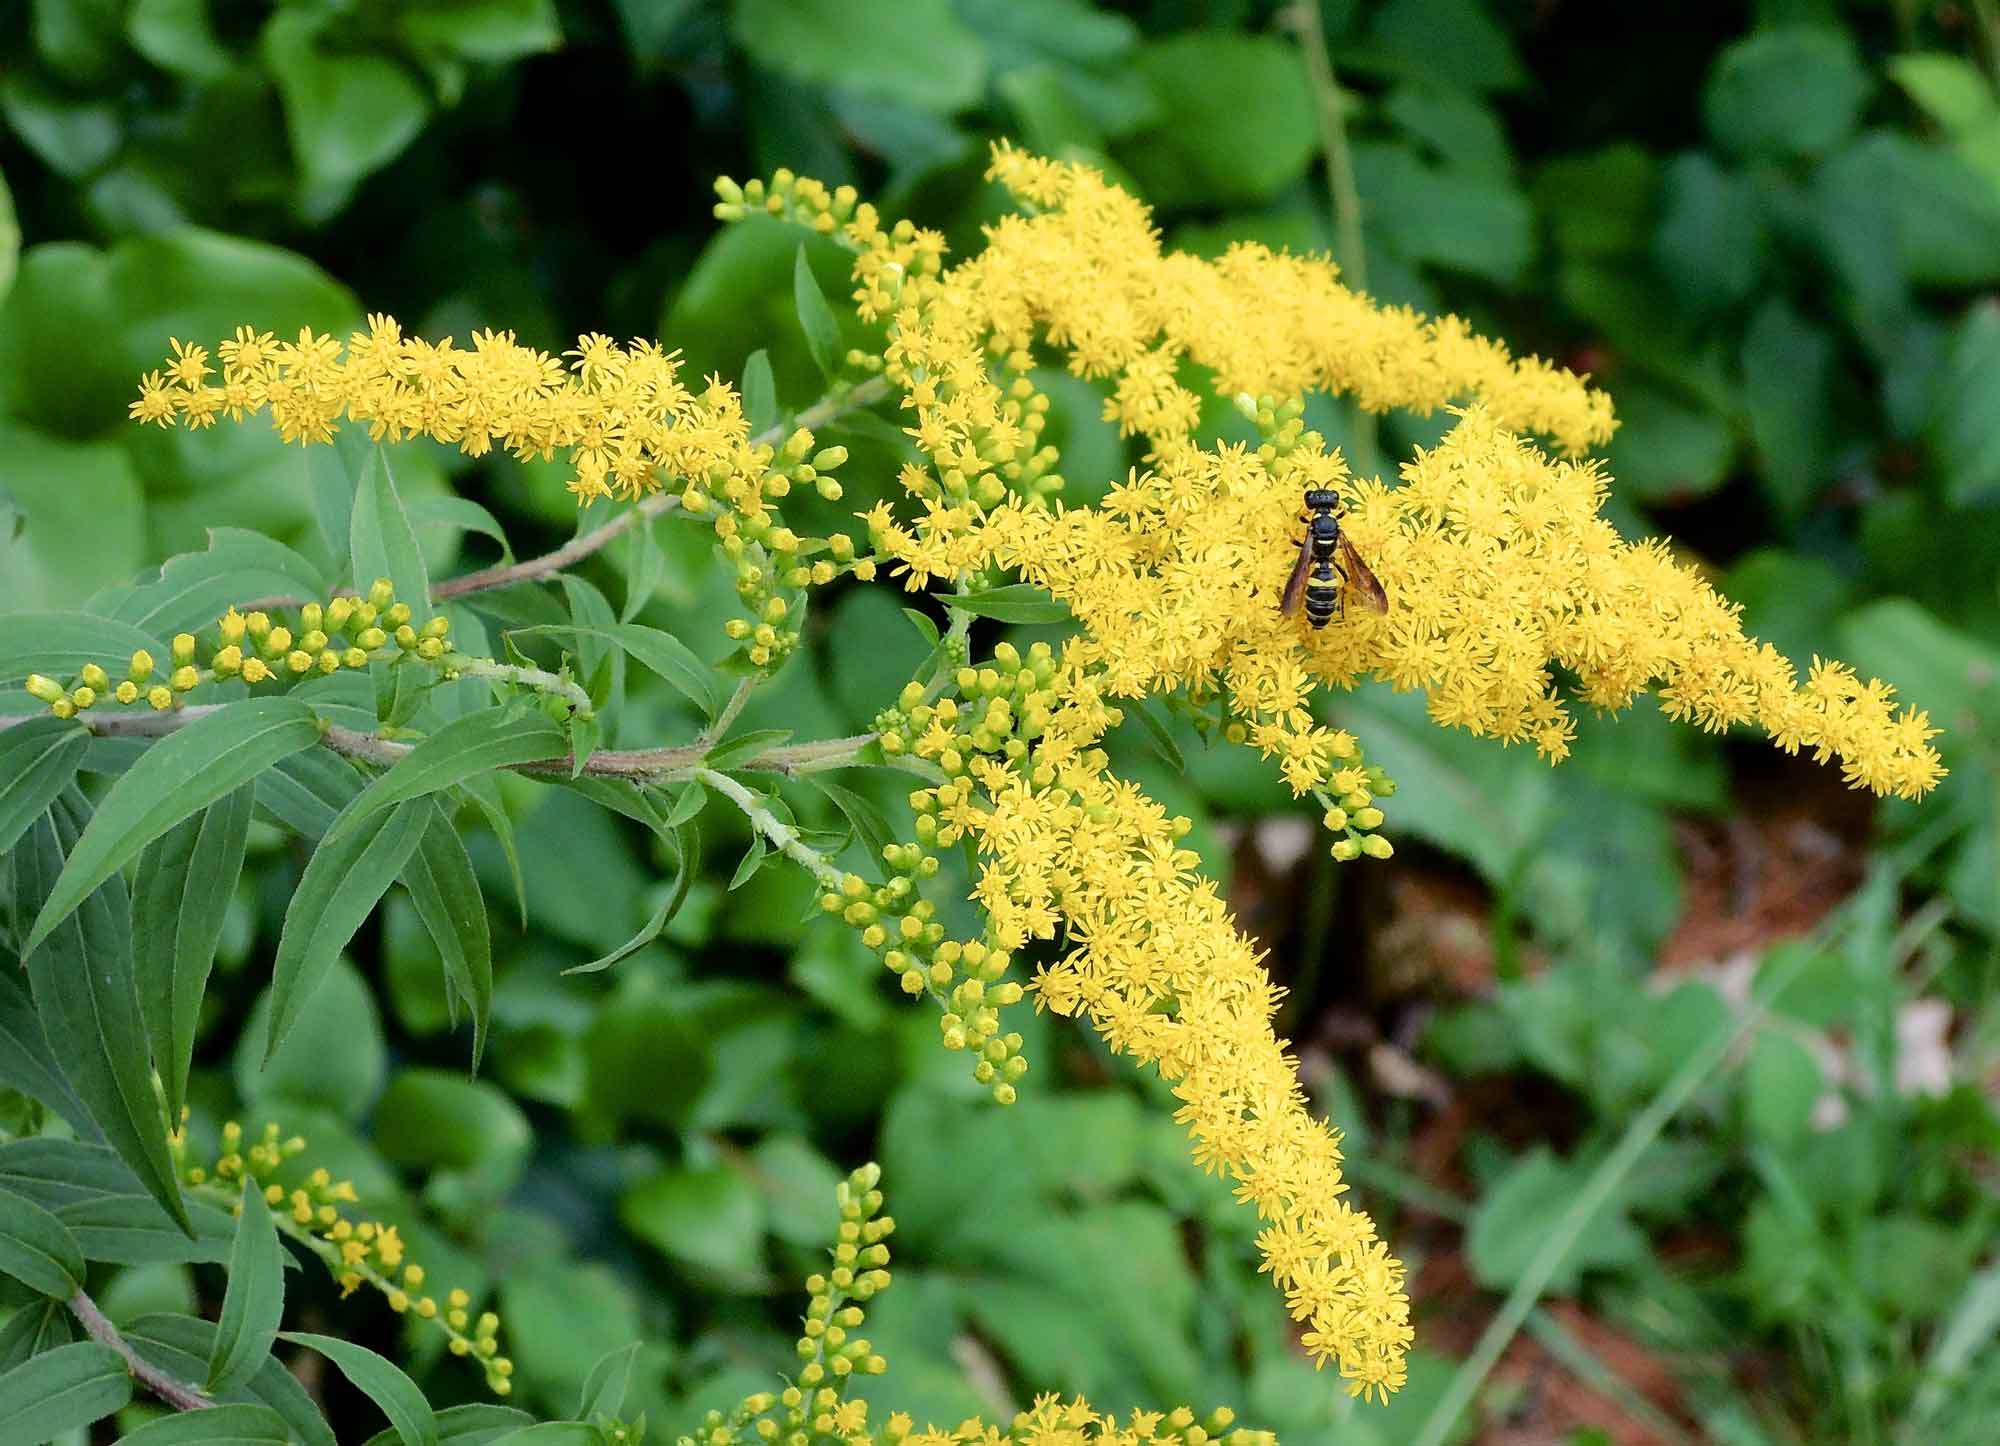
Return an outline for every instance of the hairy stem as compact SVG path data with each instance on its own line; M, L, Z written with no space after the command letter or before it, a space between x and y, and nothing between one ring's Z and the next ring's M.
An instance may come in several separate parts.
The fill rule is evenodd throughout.
M740 713L762 675L752 674L741 679L726 704L708 728L703 731L696 743L711 745L723 738Z
M442 666L460 676L512 683L561 696L587 717L595 711L589 692L573 681L534 667L499 663L495 660L450 653L440 660Z
M803 842L794 830L767 810L759 798L735 779L711 769L701 768L694 772L693 777L705 786L727 797L739 807L754 827L778 850L804 867L825 889L839 890L842 874L826 857Z
M80 1290L66 1303L91 1338L112 1349L123 1360L135 1379L148 1388L159 1399L178 1410L191 1411L207 1408L216 1404L199 1390L157 1369L138 1355L89 1296Z

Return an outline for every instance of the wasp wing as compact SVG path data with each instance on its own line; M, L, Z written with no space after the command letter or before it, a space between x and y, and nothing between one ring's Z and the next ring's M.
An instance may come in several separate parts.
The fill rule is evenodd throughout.
M1339 540L1339 550L1347 588L1367 605L1369 609L1379 614L1386 614L1389 604L1385 589L1343 533Z
M1297 612L1302 601L1309 573L1312 553L1310 532L1301 543L1298 560L1285 586L1281 599L1280 610L1282 614L1289 615Z

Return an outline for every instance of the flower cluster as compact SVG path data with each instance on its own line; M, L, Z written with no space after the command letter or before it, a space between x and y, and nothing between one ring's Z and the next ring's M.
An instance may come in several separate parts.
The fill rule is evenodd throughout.
M266 1123L260 1137L247 1143L241 1124L233 1120L223 1123L217 1156L206 1163L191 1161L184 1109L182 1126L169 1140L184 1183L234 1211L241 1208L240 1187L246 1179L257 1183L281 1231L319 1256L338 1281L344 1298L365 1284L380 1293L393 1311L432 1322L445 1334L450 1353L478 1361L494 1394L510 1394L513 1362L498 1352L499 1317L490 1310L472 1318L468 1293L454 1287L441 1302L423 1290L427 1277L423 1267L409 1260L397 1226L352 1215L360 1200L350 1180L335 1180L325 1168L315 1168L289 1188L274 1177L309 1147L303 1137L286 1137L277 1123Z
M171 670L164 682L154 682L155 660L145 649L133 653L125 678L114 687L102 666L88 663L69 687L40 674L30 674L24 688L64 719L108 701L128 706L143 699L153 710L168 711L201 684L236 678L249 685L367 667L371 661L409 656L430 665L447 659L449 623L441 614L416 627L410 605L396 600L389 579L376 579L364 598L337 596L325 604L308 603L299 609L297 631L258 609L243 615L233 607L218 620L212 641L186 632L175 635L170 644Z
M818 448L806 427L781 437L752 438L738 392L712 377L698 394L680 382L678 356L644 340L623 347L601 334L582 335L563 360L517 342L511 333L475 332L471 349L405 336L393 318L375 315L345 343L307 329L292 343L244 326L217 348L222 367L218 383L206 348L174 340L168 366L145 375L129 413L143 423L200 427L266 412L285 441L329 442L343 419L365 426L378 442L427 437L480 457L497 447L523 460L563 454L575 471L569 486L582 505L607 497L635 499L675 483L680 507L709 521L734 566L745 613L727 626L755 669L775 668L797 643L797 592L848 573L872 578L875 561L857 556L851 536L805 537L784 526L779 504L795 486L810 487L828 501L842 496L834 471L847 459L843 447Z
M751 1442L839 1443L843 1446L1276 1446L1271 1433L1233 1428L1233 1413L1224 1408L1199 1421L1190 1409L1133 1412L1124 1427L1079 1399L1067 1404L1052 1396L1040 1397L1004 1431L973 1418L952 1428L916 1428L910 1415L896 1412L878 1427L870 1425L869 1403L844 1396L854 1374L880 1375L887 1363L857 1331L865 1321L863 1304L889 1286L887 1237L894 1231L894 1219L881 1215L880 1168L872 1163L851 1173L836 1189L840 1216L831 1272L807 1278L810 1304L796 1348L803 1364L798 1377L781 1391L753 1393L729 1412L710 1410L696 1432L677 1437L677 1446L747 1446Z

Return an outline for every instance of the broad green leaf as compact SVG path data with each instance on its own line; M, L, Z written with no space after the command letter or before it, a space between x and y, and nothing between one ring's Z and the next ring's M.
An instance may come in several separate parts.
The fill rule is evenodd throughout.
M666 1170L636 1184L619 1199L619 1219L634 1235L680 1263L735 1279L755 1276L762 1271L764 1218L761 1198L740 1172L727 1168Z
M254 786L240 784L233 792L154 839L141 854L134 878L132 900L135 977L148 1039L166 1097L168 1118L181 1117L202 999L243 862L254 797Z
M429 100L410 69L385 53L322 50L317 43L325 16L302 10L282 10L263 29L263 53L284 108L287 133L305 185L308 215L323 217L343 203L355 183L399 154L422 128L430 112Z
M418 52L442 51L465 60L503 62L557 49L563 40L554 0L460 0L454 4L404 7L398 19L398 31Z
M121 1327L129 1345L145 1360L181 1380L201 1379L214 1342L215 1324L206 1320L179 1314L153 1314L137 1318ZM284 1419L294 1439L308 1446L337 1446L334 1434L299 1381L276 1358L268 1358L244 1387L223 1394L230 1404L259 1404L274 1410Z
M835 1192L843 1175L819 1151L795 1136L770 1136L762 1140L751 1154L751 1176L765 1203L772 1233L779 1238L807 1249L820 1249L833 1235L839 1219Z
M31 952L79 903L170 827L251 780L280 759L317 744L320 734L311 709L293 699L276 697L229 704L157 741L109 790L75 846L31 931L25 949Z
M0 1187L0 1272L51 1298L66 1301L80 1289L85 1276L85 1262L77 1241L58 1217L34 1201L12 1191Z
M1051 597L1044 589L1032 584L1021 583L1001 586L960 595L943 596L939 600L949 607L1004 622L1017 623L1049 623L1069 620L1071 615L1067 605Z
M101 1138L98 1128L50 1049L25 982L12 968L0 968L0 1087L17 1090L60 1114L76 1132L88 1139Z
M145 650L164 662L164 643L129 624L81 612L30 611L24 612L0 612L0 687L15 688L32 672L67 681L92 661L122 678L134 651Z
M1874 86L1847 33L1830 27L1782 26L1758 31L1721 52L1703 93L1703 115L1710 133L1722 148L1753 159L1819 155L1832 149L1853 130Z
M32 718L0 731L0 855L4 855L65 788L75 774L90 735L77 724L48 716Z
M1743 341L1744 394L1765 489L1778 511L1790 520L1801 516L1825 480L1827 438L1833 424L1832 384L1836 362L1835 338L1778 297L1762 305L1752 318Z
M722 706L715 670L672 634L639 624L624 623L605 626L545 625L512 630L518 634L566 634L596 638L614 645L694 702L706 717L713 718Z
M160 638L212 626L231 606L260 597L287 596L322 598L328 594L327 582L318 569L292 549L258 532L220 526L209 531L209 544L205 551L185 553L169 559L151 579L97 600L91 610L122 620Z
M615 1418L622 1409L629 1386L634 1361L643 1343L636 1341L602 1357L592 1368L583 1387L578 1408L574 1414L578 1421L589 1422L600 1414Z
M638 523L629 528L623 545L622 566L626 579L626 594L618 619L621 623L630 623L651 600L669 571L670 563L656 533L652 519L642 517Z
M511 1098L496 1086L435 1069L406 1069L397 1073L375 1108L371 1134L375 1146L393 1164L416 1170L466 1170L495 1165L510 1168L524 1158L534 1138L529 1124Z
M93 1196L60 1206L55 1212L78 1241L88 1260L114 1264L215 1263L227 1260L235 1224L227 1213L201 1200L187 1201L191 1235L170 1218L151 1194L129 1193ZM139 1187L135 1179L130 1188L136 1192Z
M428 495L407 499L404 512L414 529L430 528L458 532L478 533L492 539L502 550L501 562L513 561L511 546L501 525L488 509L468 499L446 495Z
M1127 62L1159 100L1161 124L1128 142L1118 153L1155 204L1166 207L1263 204L1304 178L1319 149L1317 113L1295 42L1272 35L1255 35L1217 29L1195 29L1144 44Z
M416 851L434 813L426 801L411 799L369 817L364 823L322 843L310 858L287 909L273 969L273 1005L265 1061L291 1031L336 958Z
M1916 52L1890 57L1883 65L1889 75L1931 119L1950 134L1969 132L2000 110L1993 87L1976 65L1964 57L1939 52Z
M331 843L390 807L458 785L471 778L517 764L555 759L565 755L568 745L562 728L538 710L514 715L501 708L483 708L446 724L368 785L329 830L325 840Z
M675 1130L683 1128L714 1070L712 1042L703 1034L697 1016L672 998L644 997L621 1001L616 1007L599 1010L583 1039L586 1079L584 1097L576 1112L587 1128L606 1135L627 1120L639 1120Z
M631 938L617 948L589 962L564 969L563 974L593 973L609 968L649 944L662 933L684 902L700 866L700 834L684 820L672 829L677 855L676 872L659 905L643 927ZM698 785L693 791L699 795Z
M210 1393L235 1389L245 1384L268 1357L284 1314L284 1252L261 1188L254 1179L245 1178L228 1268L227 1285L208 1365L205 1390Z
M126 32L134 50L165 71L194 80L216 80L237 63L215 35L204 0L135 0L126 18Z
M1651 251L1663 274L1673 283L1675 299L1710 315L1751 295L1768 259L1768 245L1755 186L1744 174L1725 168L1706 152L1692 151L1673 158L1661 176L1660 215Z
M45 1136L32 1136L0 1144L0 1185L34 1200L49 1210L60 1212L65 1206L110 1195L140 1192L143 1188L134 1174L109 1146Z
M310 1348L333 1362L352 1385L374 1400L388 1418L405 1446L439 1446L435 1415L420 1389L397 1366L370 1350L338 1338L303 1332L284 1332L281 1339Z
M1813 1108L1823 1087L1820 1067L1809 1050L1786 1029L1775 1025L1758 1031L1743 1072L1743 1104L1746 1126L1755 1137L1782 1145L1800 1137L1810 1124Z
M394 586L396 600L410 606L413 625L421 626L431 613L429 581L422 551L393 479L384 450L379 445L372 450L357 483L350 527L351 564L355 589L365 594L376 578L388 578Z
M837 374L844 356L838 321L820 289L809 264L805 246L800 244L794 268L794 303L810 356L829 383Z
M809 81L897 99L925 110L950 114L973 105L982 97L987 61L979 38L958 19L949 0L743 0L733 8L734 34L745 52L765 67Z
M36 1356L0 1377L0 1441L29 1446L83 1427L123 1408L132 1399L133 1381L119 1356L109 1347L91 1340L62 1346Z
M36 606L68 601L129 577L146 559L146 492L127 450L107 441L78 442L50 436L17 421L0 421L0 455L7 459L6 483L22 527L19 537L0 545L0 594L13 606Z
M75 1340L76 1336L66 1304L51 1299L18 1307L0 1329L0 1375L53 1348Z
M723 741L710 750L704 759L704 765L719 772L745 765L791 737L793 732L788 729L759 729L739 734Z
M433 799L433 816L404 872L403 881L428 932L440 954L450 996L465 1003L475 1026L470 1070L476 1075L483 1057L491 1011L493 987L491 935L484 899L468 852L448 809Z
M285 1446L292 1439L284 1418L267 1406L237 1403L167 1416L152 1421L119 1438L115 1446Z
M1735 459L1737 443L1729 418L1663 387L1637 378L1617 390L1619 427L1607 449L1607 460L1623 491L1646 501L1680 502L1711 493L1725 480Z
M500 1437L534 1423L533 1417L518 1409L490 1403L477 1403L449 1407L436 1412L439 1446L489 1446ZM364 1446L397 1446L399 1437L391 1427L370 1437Z
M1990 503L2000 492L2000 309L1989 305L1971 308L1955 330L1934 395L1926 437L1943 471L1947 500L1959 505Z
M183 1231L191 1229L166 1139L166 1126L154 1093L133 973L128 895L122 877L113 872L64 913L60 922L25 958L31 992L50 1048L104 1135ZM58 887L65 853L74 861L84 803L74 789L35 825L15 854L15 903L25 911Z
M1365 38L1366 49L1387 64L1419 74L1431 85L1483 93L1518 88L1526 78L1526 71L1507 29L1496 14L1478 0L1387 0L1376 12ZM1337 49L1333 61L1341 62Z

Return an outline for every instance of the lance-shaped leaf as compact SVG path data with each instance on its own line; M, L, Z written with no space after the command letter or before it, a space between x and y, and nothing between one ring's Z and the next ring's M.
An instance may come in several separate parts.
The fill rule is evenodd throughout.
M386 577L394 584L396 600L410 606L415 624L420 625L431 613L428 576L418 539L396 488L382 447L372 448L356 484L350 526L350 555L355 587L365 593L376 578Z
M686 899L693 879L699 868L700 843L698 830L684 823L671 830L677 853L677 871L654 913L633 937L609 953L586 963L569 967L561 972L568 974L599 972L612 966L649 944L662 933Z
M88 1340L62 1346L38 1355L0 1376L0 1440L9 1443L41 1443L104 1418L130 1403L133 1382L118 1354L109 1347Z
M809 265L806 247L801 243L796 256L794 271L794 297L796 310L810 355L823 376L830 381L834 378L844 357L838 322Z
M0 968L0 1086L17 1090L60 1114L80 1136L90 1139L102 1138L98 1128L52 1053L26 987L12 968Z
M519 764L560 758L569 750L563 728L538 711L512 715L498 708L484 708L446 724L370 783L327 831L329 842L384 810L402 802L446 789L479 775Z
M320 730L310 707L289 698L275 697L232 704L196 720L156 743L111 787L76 845L31 930L25 950L31 951L89 895L163 832L252 779L279 760L318 743Z
M949 607L999 621L1025 624L1068 621L1071 616L1069 608L1038 586L1023 583L1007 585L939 598Z
M562 624L513 629L515 635L566 634L597 639L613 644L692 701L706 717L713 718L722 705L716 671L676 637L662 630L635 623L617 623L592 626Z
M206 550L171 557L152 578L120 591L114 602L108 595L93 600L92 608L162 638L210 625L232 605L247 598L285 595L324 596L328 588L318 569L292 549L261 533L232 527L211 528Z
M339 819L309 861L287 909L274 965L272 1004L265 1060L296 1024L309 999L343 949L414 854L432 815L428 800L410 800L373 815L356 828L342 830Z
M62 1069L104 1136L183 1231L191 1229L166 1141L166 1126L155 1097L133 974L128 896L123 878L113 873L63 915L53 932L24 957L31 993L48 1042ZM16 902L25 909L46 897L65 875L64 844L76 845L87 803L73 786L14 852Z
M440 1446L487 1446L504 1435L535 1424L532 1416L516 1408L489 1403L473 1403L445 1408L435 1413ZM398 1446L399 1437L392 1427L369 1438L361 1446Z
M33 821L45 811L74 776L90 738L87 730L72 722L50 717L32 719L0 731L0 855L8 852Z
M235 1403L167 1416L151 1421L119 1439L115 1446L285 1446L292 1439L284 1418L266 1405Z
M338 1338L303 1332L287 1332L281 1337L289 1342L308 1347L334 1363L348 1380L381 1408L405 1446L438 1446L439 1440L435 1414L416 1384L393 1363L365 1348Z
M58 1217L26 1197L0 1187L0 1272L51 1298L66 1301L81 1288L85 1267L80 1245Z
M37 611L0 613L0 687L13 687L33 672L60 678L74 675L92 661L122 676L134 651L145 650L160 654L163 646L158 639L131 624L82 612Z
M189 1382L201 1378L213 1346L216 1327L210 1321L186 1315L160 1313L143 1316L121 1326L126 1341L142 1359L177 1379ZM219 1394L222 1400L233 1403L260 1404L277 1412L286 1422L294 1439L308 1446L337 1446L334 1434L310 1396L291 1373L276 1358L267 1358L244 1387Z
M270 1210L256 1181L246 1177L228 1271L228 1282L208 1363L206 1389L210 1394L243 1386L268 1357L282 1319L285 1290L283 1251Z
M247 783L158 837L141 853L133 884L132 909L135 974L141 1011L156 1068L164 1087L168 1120L178 1120L183 1106L200 1008L229 904L242 868L255 789Z
M483 1055L492 1002L493 978L490 929L483 897L469 854L446 808L430 800L431 817L417 849L402 876L421 919L440 953L446 977L448 998L465 1001L475 1027L471 1071L477 1074Z

